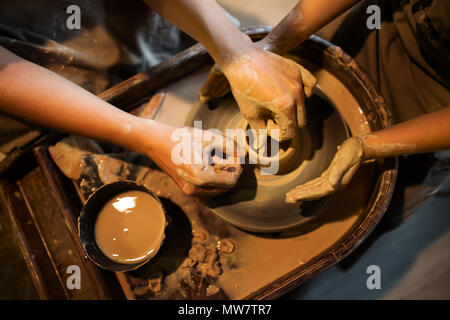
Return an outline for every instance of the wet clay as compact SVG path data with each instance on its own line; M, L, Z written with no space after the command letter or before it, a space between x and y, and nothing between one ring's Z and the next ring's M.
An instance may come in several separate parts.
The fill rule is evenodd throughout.
M274 235L270 237L245 232L225 222L193 198L183 193L173 180L166 173L140 166L142 173L138 172L136 181L143 184L160 197L169 199L178 205L186 215L192 227L192 242L182 264L174 272L157 274L149 277L140 277L131 273L116 273L128 299L154 299L191 298L196 296L241 299L310 261L341 238L363 215L365 206L370 195L375 174L373 164L364 164L347 188L339 193L331 207L314 221L289 233ZM112 180L114 170L107 170ZM102 183L98 181L98 188Z
M103 153L102 149L95 141L88 139L72 135L63 139L53 146L49 147L49 152L52 158L64 174L68 177L74 179L79 179L82 169L82 157L87 154L92 154Z
M368 213L366 207L371 195L376 178L376 167L374 163L363 164L346 189L338 193L331 206L316 219L288 233L268 235L249 233L234 227L218 217L193 198L183 193L170 177L159 171L146 168L136 181L142 183L160 197L170 199L182 209L191 224L193 238L188 248L197 248L185 253L186 262L178 267L174 272L157 274L150 277L139 276L129 272L116 274L128 299L162 299L192 297L192 287L200 286L206 290L203 296L214 297L220 292L230 299L241 299L267 285L273 286L274 282L291 272L302 275L306 274L310 268L308 264L341 239ZM320 69L314 74L319 84L334 104L340 106L339 110L355 136L370 133L369 119L360 111L358 103L345 86L327 71ZM181 119L172 117L174 106L181 117L187 114L195 100L197 91L206 77L209 67L177 82L171 86L159 115L155 120L171 124L182 125ZM218 114L216 110L207 114L211 117ZM188 98L184 100L179 99L180 95ZM217 276L212 278L208 273ZM213 250L212 244L218 250ZM206 251L206 256L200 251ZM83 193L87 197L89 193Z
M221 293L231 299L241 299L278 278L308 262L343 236L358 220L364 213L364 209L371 192L374 175L374 164L365 164L344 191L340 192L331 206L320 216L310 223L284 234L275 234L271 237L245 232L225 222L196 200L184 194L168 176L160 171L150 170L143 184L161 197L169 199L180 206L191 223L193 236L192 245L183 264L174 272L162 277L163 290L159 293L149 289L150 283L159 279L146 279L136 278L128 273L118 275L122 285L131 286L134 293L128 293L129 298L137 298L135 294L138 289L145 293L138 298L162 299L181 298L192 298L192 294L205 289L207 296L219 288Z
M306 117L304 112L294 112L296 108L292 106L292 98L290 94L285 94L281 96L273 95L266 95L266 100L261 100L254 97L252 92L256 84L261 82L255 67L251 65L251 57L245 55L232 61L222 70L228 79L237 79L238 86L232 84L231 89L234 96L239 103L239 108L253 129L263 129L267 128L270 135L272 129L279 129L279 139L282 141L290 139L294 137L297 131L296 123L301 127L306 124ZM302 89L307 97L311 96L316 83L316 79L308 70L289 59L278 60L300 71L302 80ZM266 123L265 117L271 116ZM278 56L275 60L281 59Z
M155 255L160 246L164 236L165 220L165 216L160 204L154 197L142 191L127 191L116 196L107 202L98 215L95 227L95 235L98 246L106 256L112 260L122 263L129 264L137 263L148 259Z

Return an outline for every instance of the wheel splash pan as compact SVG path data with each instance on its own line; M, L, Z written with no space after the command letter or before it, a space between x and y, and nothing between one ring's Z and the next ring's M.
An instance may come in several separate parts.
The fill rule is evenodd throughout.
M294 187L317 177L328 167L339 145L350 135L366 134L390 126L391 118L383 98L378 92L369 76L358 66L356 62L339 48L317 37L312 37L299 48L289 53L287 57L307 67L318 78L318 85L312 98L306 100L306 106L308 117L308 125L299 131L299 153L289 168L271 176L261 175L258 166L244 164L244 171L235 188L207 202L207 206L221 218L242 229L254 232L278 232L291 230L327 212L333 202L334 196L299 204L288 204L284 202L285 193ZM208 104L196 103L185 120L185 125L192 127L197 120L202 121L203 129L216 128L224 133L227 128L246 128L246 123L231 95ZM387 207L395 183L396 169L396 160L382 163L374 163L377 179L358 179L363 183L371 183L373 190L372 200L377 199L376 206ZM367 202L367 210L373 204Z

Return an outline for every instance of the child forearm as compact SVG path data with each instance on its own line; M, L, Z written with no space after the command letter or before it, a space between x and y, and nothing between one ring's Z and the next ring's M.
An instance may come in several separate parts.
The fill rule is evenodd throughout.
M111 105L66 79L46 69L25 60L0 47L0 109L15 116L36 124L64 132L110 142L142 153L147 148L150 141L141 139L141 132L156 129L157 123L149 123L143 119L131 115Z
M363 143L364 158L368 159L409 154L431 152L450 148L450 106L446 108L412 119L362 137Z
M261 41L260 45L265 49L279 54L283 54L296 47L314 33L361 0L300 0L298 3L280 23Z

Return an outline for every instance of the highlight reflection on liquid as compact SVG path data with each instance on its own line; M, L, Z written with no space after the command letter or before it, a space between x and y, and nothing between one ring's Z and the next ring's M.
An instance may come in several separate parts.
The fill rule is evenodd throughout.
M131 197L127 196L129 197L120 197L116 198L117 201L112 204L115 209L120 212L127 213L131 212L130 208L131 209L136 207L136 201L137 197Z
M159 248L164 234L165 220L165 216L160 204L153 196L141 191L128 191L117 196L107 202L98 215L95 227L95 233L97 244L106 256L117 262L130 264L139 262L147 259L155 254Z

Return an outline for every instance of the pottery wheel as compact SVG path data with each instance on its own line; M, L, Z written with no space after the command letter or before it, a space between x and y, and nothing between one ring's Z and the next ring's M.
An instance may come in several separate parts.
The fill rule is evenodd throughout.
M225 220L236 226L246 230L257 232L276 232L288 229L303 223L319 215L332 201L332 196L299 204L289 204L284 201L286 192L298 185L318 177L329 165L336 152L338 147L348 136L346 126L337 110L318 85L314 95L306 101L308 123L306 127L299 130L297 137L280 145L279 157L280 169L276 175L262 175L258 164L243 164L243 172L237 184L233 189L210 200L206 204L212 211ZM185 126L193 126L195 121L201 120L203 130L212 128L219 129L225 134L225 129L248 128L247 122L240 112L231 94L223 98L213 101L208 104L196 103L188 115L185 122Z

